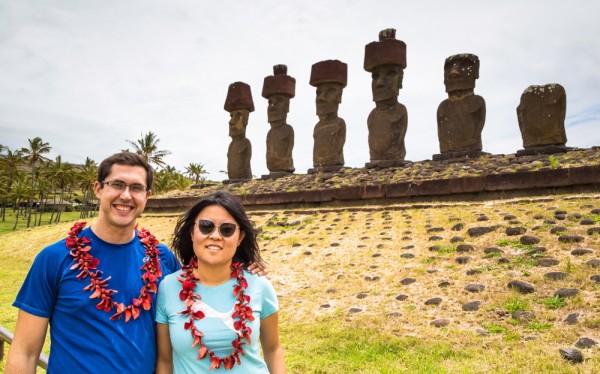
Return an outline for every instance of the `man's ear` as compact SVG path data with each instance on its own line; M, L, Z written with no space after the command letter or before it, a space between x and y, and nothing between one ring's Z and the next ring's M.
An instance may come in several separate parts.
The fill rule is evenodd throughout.
M94 192L97 198L99 199L100 197L101 192L102 188L102 184L100 182L96 181L95 181L93 186Z

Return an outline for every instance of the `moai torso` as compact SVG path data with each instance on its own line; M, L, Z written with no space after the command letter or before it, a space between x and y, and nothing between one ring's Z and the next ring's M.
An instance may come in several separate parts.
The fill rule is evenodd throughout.
M268 131L267 138L267 152L266 156L267 160L267 167L270 172L286 172L293 173L295 169L293 164L292 151L294 144L294 131L292 126L288 124L284 124L277 127L273 127Z
M345 143L346 135L346 125L344 120L339 118L323 120L318 122L314 129L313 136L314 141L313 160L314 167L337 166L343 166L344 162L343 147Z
M482 147L481 135L485 120L485 101L481 96L475 95L471 95L455 100L447 99L442 102L438 108L437 116L438 130L438 135L441 153L456 152L481 151Z
M227 167L229 180L252 179L252 174L250 161L252 153L252 148L250 140L244 137L245 138L233 139L229 146L227 155L228 159L228 163Z
M530 86L523 93L517 111L519 125L523 141L524 148L537 147L551 145L564 146L567 141L564 124L566 113L566 94L564 88L559 84L549 84L542 86Z
M407 129L407 111L405 106L399 103L395 103L387 108L374 108L369 115L367 122L369 131L368 139L371 161L404 159L406 152L404 140Z

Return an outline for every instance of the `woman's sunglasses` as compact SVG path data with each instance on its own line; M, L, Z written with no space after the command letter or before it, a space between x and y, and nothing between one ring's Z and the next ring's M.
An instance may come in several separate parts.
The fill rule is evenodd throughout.
M235 232L238 227L235 223L223 223L217 226L212 220L202 219L197 221L199 230L203 235L208 235L212 234L217 227L219 228L219 233L225 238L231 237Z

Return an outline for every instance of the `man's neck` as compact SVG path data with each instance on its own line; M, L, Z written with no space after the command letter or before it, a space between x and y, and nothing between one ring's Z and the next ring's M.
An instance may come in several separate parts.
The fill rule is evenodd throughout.
M130 242L133 238L135 234L134 229L135 225L128 226L124 227L117 227L108 224L101 219L100 219L92 224L91 228L95 235L104 241L109 243L116 244L122 244Z

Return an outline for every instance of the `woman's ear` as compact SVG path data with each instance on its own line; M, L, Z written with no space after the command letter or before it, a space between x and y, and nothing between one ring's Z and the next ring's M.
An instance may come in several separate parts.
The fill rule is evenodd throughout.
M245 232L240 230L240 235L237 246L239 246L243 240L245 236Z

